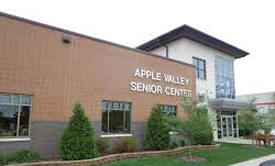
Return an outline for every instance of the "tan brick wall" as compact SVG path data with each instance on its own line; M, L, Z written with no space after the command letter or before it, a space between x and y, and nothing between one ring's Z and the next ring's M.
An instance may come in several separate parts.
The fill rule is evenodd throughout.
M60 31L55 31L51 29L0 16L0 92L29 94L33 96L32 121L67 121L71 115L71 109L73 105L77 101L84 105L87 114L90 119L94 121L101 121L101 100L127 101L132 102L132 121L144 121L149 115L152 105L158 102L164 104L170 104L174 105L179 103L179 98L170 96L130 92L129 85L131 81L136 81L148 83L155 83L154 81L134 78L133 74L136 68L143 68L170 74L188 77L190 84L186 87L170 84L164 84L172 87L183 88L191 90L195 93L195 79L194 68L190 66L141 53L136 51L81 37L76 35L68 34L72 39L72 44L64 44L61 37L66 34ZM182 111L178 108L178 113L182 115Z

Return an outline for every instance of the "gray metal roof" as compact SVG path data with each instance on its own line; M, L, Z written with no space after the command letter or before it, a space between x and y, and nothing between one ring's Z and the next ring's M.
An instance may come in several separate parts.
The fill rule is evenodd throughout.
M200 31L187 25L183 25L154 39L147 42L135 48L146 51L150 51L154 49L162 46L166 44L184 37L198 42L215 49L219 50L232 56L235 58L240 58L245 56L249 54L249 53L234 46L220 40Z

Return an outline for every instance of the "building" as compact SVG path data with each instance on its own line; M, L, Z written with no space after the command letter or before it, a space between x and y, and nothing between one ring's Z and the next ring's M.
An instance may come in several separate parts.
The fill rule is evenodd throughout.
M251 94L241 95L237 96L237 99L244 100L250 102L254 102L254 104L256 104L257 109L259 113L271 113L275 111L275 92L268 92L264 93L259 93Z
M256 108L258 113L265 114L269 117L271 117L271 119L275 120L275 92L267 92L263 93L258 93L242 95L237 96L237 99L245 101L252 104L255 104ZM271 132L271 134L275 135L275 126L273 126L273 128Z
M183 62L194 64L196 69L196 81L197 93L206 95L208 97L209 113L214 131L214 139L218 139L235 138L239 137L238 122L238 110L246 105L248 103L236 99L235 93L234 70L234 60L244 57L249 54L249 53L195 29L187 25L184 25L173 30L158 37L139 46L136 48L146 51L165 57Z
M236 133L237 127L229 129L229 124L236 123L236 109L243 105L235 99L233 64L234 59L244 57L248 53L190 27L186 25L168 33L137 48L131 48L55 27L47 25L4 13L0 13L0 117L0 152L16 151L20 149L31 148L38 150L42 157L56 157L58 141L71 115L71 109L77 101L85 107L87 117L93 122L95 132L97 136L112 140L133 136L143 142L145 123L154 104L160 103L167 114L174 114L184 117L184 113L179 106L180 96L192 97L199 93L205 93L209 95L210 114L213 118L213 126L218 126L221 122L215 118L221 116L220 120L226 123L227 135L221 134L222 137L228 136L233 137L232 133ZM221 128L216 127L214 131L216 136L222 133Z
M92 121L96 135L111 140L132 136L144 141L144 132L145 122L150 113L153 106L157 103L162 104L165 112L183 117L184 113L178 105L181 94L190 97L195 96L195 69L193 65L159 56L143 51L123 46L36 22L2 13L0 13L0 128L0 152L6 152L32 148L38 150L42 157L56 157L59 139L71 115L74 104L79 101L84 107L88 118Z

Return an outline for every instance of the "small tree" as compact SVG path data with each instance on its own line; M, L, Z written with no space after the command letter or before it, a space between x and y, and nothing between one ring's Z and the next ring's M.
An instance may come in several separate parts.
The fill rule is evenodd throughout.
M182 134L183 134L187 137L188 141L188 152L190 158L191 156L190 146L192 143L192 141L205 144L212 143L213 139L212 127L209 121L207 114L208 109L206 104L205 103L205 97L204 95L200 95L196 98L189 98L183 97L180 104L181 104L183 111L187 112L187 116L182 125Z
M71 160L88 159L93 158L98 156L98 151L95 143L93 129L88 119L89 118L85 116L83 107L80 104L76 103L73 109L73 113L72 117L71 117L68 125L63 134L59 145L59 149L61 157L64 160Z
M210 122L208 116L208 114L202 113L199 114L201 115L194 115L189 118L192 127L191 127L193 131L191 134L192 140L192 144L196 144L207 145L211 144L213 141L213 130Z
M271 130L271 126L272 124L270 120L269 122L269 117L267 117L263 114L258 113L258 111L255 102L255 98L251 100L247 107L241 110L240 109L239 120L239 126L240 130L244 131L248 131L252 139L252 144L254 144L254 136L255 132L259 130L263 130L266 132L270 131Z
M147 121L146 128L145 142L146 146L147 149L158 150L163 150L168 149L170 141L169 128L167 123L167 119L166 119L162 109L161 109L160 105L156 104L152 109L150 116Z

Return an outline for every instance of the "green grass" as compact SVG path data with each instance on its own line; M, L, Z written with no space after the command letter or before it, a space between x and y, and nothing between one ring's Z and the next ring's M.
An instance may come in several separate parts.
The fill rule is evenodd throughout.
M215 150L201 151L193 151L191 155L203 157L207 160L199 163L190 163L181 161L180 158L187 154L184 153L174 157L148 157L144 158L136 159L123 160L103 165L106 166L227 166L227 165L243 161L250 159L259 157L275 153L275 147L250 147L243 145L232 144L228 144L222 143L220 149Z

